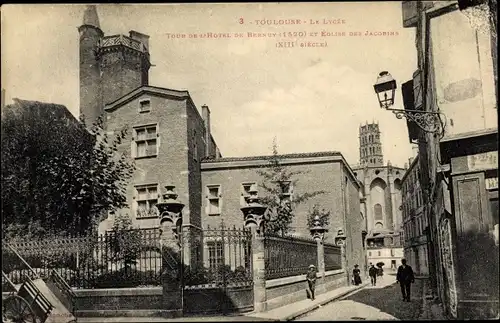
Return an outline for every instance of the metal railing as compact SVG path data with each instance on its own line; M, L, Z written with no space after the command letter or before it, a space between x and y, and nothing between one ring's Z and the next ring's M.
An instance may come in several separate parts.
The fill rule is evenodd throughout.
M310 264L316 265L318 257L317 250L317 245L316 241L304 237L282 236L266 234L265 238L265 257L266 279L273 279L306 274Z
M113 35L111 36L107 36L103 37L100 43L101 48L121 45L134 49L143 53L147 53L147 50L145 46L140 41L136 40L124 35Z
M4 247L2 257L3 261L2 268L8 278L15 284L22 283L21 277L26 273L37 276L48 277L53 271L71 287L82 288L134 287L148 285L161 285L162 261L160 243L160 229L141 229L139 230L128 230L117 234L112 232L101 235L60 239L50 239L35 241L13 243L14 250ZM21 257L16 257L13 251L17 252Z

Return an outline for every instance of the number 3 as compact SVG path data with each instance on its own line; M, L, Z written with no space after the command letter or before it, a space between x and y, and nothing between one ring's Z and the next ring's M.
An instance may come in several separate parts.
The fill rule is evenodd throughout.
M240 18L239 21L240 24L243 24L244 23L244 19L242 18Z

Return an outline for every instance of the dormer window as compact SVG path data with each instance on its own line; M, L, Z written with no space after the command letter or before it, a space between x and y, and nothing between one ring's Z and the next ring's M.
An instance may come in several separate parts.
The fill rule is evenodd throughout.
M143 113L150 112L151 108L151 104L150 99L144 99L139 101L139 113Z

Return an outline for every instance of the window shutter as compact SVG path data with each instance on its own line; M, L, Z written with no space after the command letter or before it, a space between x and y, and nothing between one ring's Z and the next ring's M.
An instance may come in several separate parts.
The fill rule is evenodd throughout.
M418 18L418 10L417 1L411 0L413 1L402 1L402 14L403 26L404 28L415 27L417 26Z
M414 96L414 81L410 80L402 84L401 88L402 90L403 102L405 110L416 110L414 105L415 101ZM409 138L410 143L413 143L418 140L419 129L417 125L413 120L407 119L407 126Z
M423 108L423 91L422 74L421 70L418 70L413 73L413 84L414 100L414 104L415 110L422 110Z

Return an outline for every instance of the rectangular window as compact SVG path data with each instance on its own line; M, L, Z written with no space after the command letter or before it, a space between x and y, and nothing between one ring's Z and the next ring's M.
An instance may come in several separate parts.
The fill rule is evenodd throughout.
M373 256L372 255L371 251L369 251L368 254L369 257Z
M208 215L213 216L220 215L221 213L221 202L220 185L209 185L211 186L207 186L207 191Z
M158 193L157 184L151 184L153 185L136 186L136 202L137 206L136 211L136 217L139 218L155 217L158 216L156 205L158 201Z
M211 241L213 242L208 242L208 252L209 268L214 269L220 268L224 263L224 251L223 247L222 242L218 241Z
M381 251L378 251L377 253L380 258L381 255Z
M151 108L150 100L148 99L144 99L139 101L139 113L141 113L150 112Z
M158 152L158 142L157 125L152 125L148 126L134 127L134 152L134 157L137 158L155 156L157 156Z

